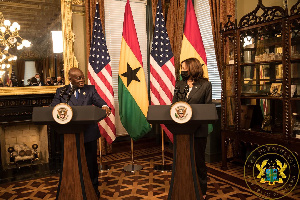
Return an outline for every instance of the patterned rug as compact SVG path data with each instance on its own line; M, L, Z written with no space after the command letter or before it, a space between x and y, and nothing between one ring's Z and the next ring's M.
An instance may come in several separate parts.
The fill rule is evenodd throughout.
M123 171L124 166L131 164L131 153L128 151L117 152L103 157L103 162L111 166L111 170L99 173L99 190L101 194L101 200L137 200L141 199L150 200L158 200L167 199L169 188L169 183L171 176L171 172L158 172L153 170L153 166L161 164L161 148L147 145L143 145L144 147L134 151L135 164L141 165L143 169L134 173ZM229 170L223 172L220 168L222 163L207 163L208 169L208 188L207 197L211 200L244 200L242 199L256 200L261 199L251 193L245 183L243 176L243 166L240 166L228 163ZM56 175L47 177L23 181L6 183L0 185L0 199L7 200L30 200L55 199L59 177ZM300 188L298 185L295 190L290 194L282 199L300 199ZM172 164L172 150L166 149L166 164Z

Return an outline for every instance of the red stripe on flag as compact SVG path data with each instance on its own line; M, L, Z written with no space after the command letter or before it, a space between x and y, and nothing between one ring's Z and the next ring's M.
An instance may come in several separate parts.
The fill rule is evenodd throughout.
M107 133L98 122L98 127L100 130L101 135L104 137L109 144L112 144L113 141ZM104 132L101 132L102 131Z
M162 67L162 69L165 73L169 79L172 83L173 86L175 86L175 81L176 83L175 75L174 77L175 71L173 74L168 67L167 67L165 63ZM171 64L172 63L174 69L174 58L173 56L170 60Z
M127 2L125 8L124 18L123 29L123 37L127 44L130 48L133 53L141 64L143 67L142 62L142 55L140 49L139 43L138 42L137 35L134 22L130 5L129 0L127 0Z
M166 84L162 79L155 69L151 66L150 68L150 72L152 75L157 81L161 88L166 94L169 99L172 99L172 93L169 92L170 90Z
M188 0L186 12L186 17L184 30L184 34L187 39L195 49L198 53L202 59L205 63L207 66L207 60L205 50L202 39L199 27L193 5L191 0Z
M92 76L91 75L89 71L88 76L91 83L95 83L93 84L95 87L95 88L100 96L104 99L103 100L107 102L107 101L110 102L107 97L103 92L98 85L99 84L95 84L96 83ZM115 126L114 124L110 119L110 117L109 119L108 117L104 119L106 122L108 126L112 131L115 136L116 134ZM102 136L103 135L106 139L109 138L111 142L112 141L110 137L107 133L104 128L100 128L100 132ZM116 116L115 115L115 110L113 106L109 106L109 103L108 105L111 109L112 115ZM109 142L109 140L106 141Z
M102 79L102 81L106 87L107 88L107 92L111 92L110 93L113 97L114 92L113 91L113 87L112 86L103 74L101 70L97 75L100 79L101 81Z
M100 96L105 100L106 96L105 96L100 88L97 84L94 83L96 83L94 79L92 77L89 71L88 73L88 77L91 83L92 84L96 87L95 88ZM114 141L111 138L107 133L103 127L98 123L99 131L100 129L100 133L105 139L106 137L106 141L111 144ZM111 121L109 118L105 118L104 120L105 120L112 131L114 135L116 135L115 126ZM112 116L113 114L115 117L115 111L114 107L111 107ZM107 123L107 119L109 119L109 120Z
M104 92L103 92L99 86L93 78L90 71L88 71L88 77L92 85L94 85L96 90L99 95L107 104L111 109L112 114L115 115L115 109L111 102L107 97Z
M114 134L115 136L116 134L115 135L116 130L115 132L115 126L113 122L111 121L109 117L108 117L104 118L104 119L108 126L112 131ZM102 131L101 129L100 132Z
M155 86L151 83L153 82L150 82L150 88L152 93L158 100L160 104L158 105L166 105L166 101L165 103L164 101L161 97L161 96L158 91L156 87L153 87ZM152 105L155 105L157 104L154 104L152 101Z

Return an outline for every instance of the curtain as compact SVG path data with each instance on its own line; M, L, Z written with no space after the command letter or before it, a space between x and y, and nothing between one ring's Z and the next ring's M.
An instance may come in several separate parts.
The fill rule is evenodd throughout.
M95 14L96 4L97 0L87 0L85 1L86 17L86 48L87 56L86 54L87 61L86 66L88 66L89 58L90 46L90 42L92 37L92 33L94 18ZM101 142L102 146L102 155L105 155L112 152L112 145L106 142L105 138L103 137L102 136L98 142L102 141ZM100 16L103 30L104 34L105 34L104 7L104 0L98 0L99 6ZM99 148L99 142L98 144L98 150Z
M231 21L235 22L235 0L209 0L210 5L211 17L212 30L214 39L215 50L217 61L219 73L222 71L220 70L222 61L221 58L221 42L220 27L220 23L222 23L222 27L228 21L227 19L227 15L231 15Z
M42 75L43 73L43 60L41 59L37 59L35 62L35 64L36 72L40 74L40 79L42 80L40 80L43 84L44 82L44 80Z
M171 2L170 0L170 5L168 11L166 23L166 26L170 41L174 57L176 74L178 75L179 74L180 60L181 47L183 34L184 17L185 5L185 0L172 0Z
M16 63L16 67L17 71L16 69L17 74L16 72L17 79L19 84L23 82L22 81L23 79L25 84L27 80L24 80L25 68L25 60L23 59L17 59Z

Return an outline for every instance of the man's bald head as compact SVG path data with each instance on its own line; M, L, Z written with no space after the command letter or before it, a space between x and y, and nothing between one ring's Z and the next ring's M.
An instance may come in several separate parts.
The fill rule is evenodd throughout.
M78 73L84 73L78 68L71 68L68 73L69 76L69 78L71 74Z
M77 88L81 88L84 87L84 82L85 80L83 72L80 69L76 68L71 68L68 73L69 77L69 79L72 85Z

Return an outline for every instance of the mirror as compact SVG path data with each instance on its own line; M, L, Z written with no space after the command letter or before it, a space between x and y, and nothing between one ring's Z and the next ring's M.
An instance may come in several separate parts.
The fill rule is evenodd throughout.
M10 95L36 93L41 93L54 92L57 87L64 84L64 58L62 51L53 51L53 46L58 39L57 32L52 31L62 31L62 24L67 23L62 19L61 10L62 4L66 4L64 1L42 0L25 1L13 0L2 0L0 3L0 78L0 95ZM67 39L62 37L62 33L59 32L60 38ZM35 87L33 86L45 86L43 87Z

